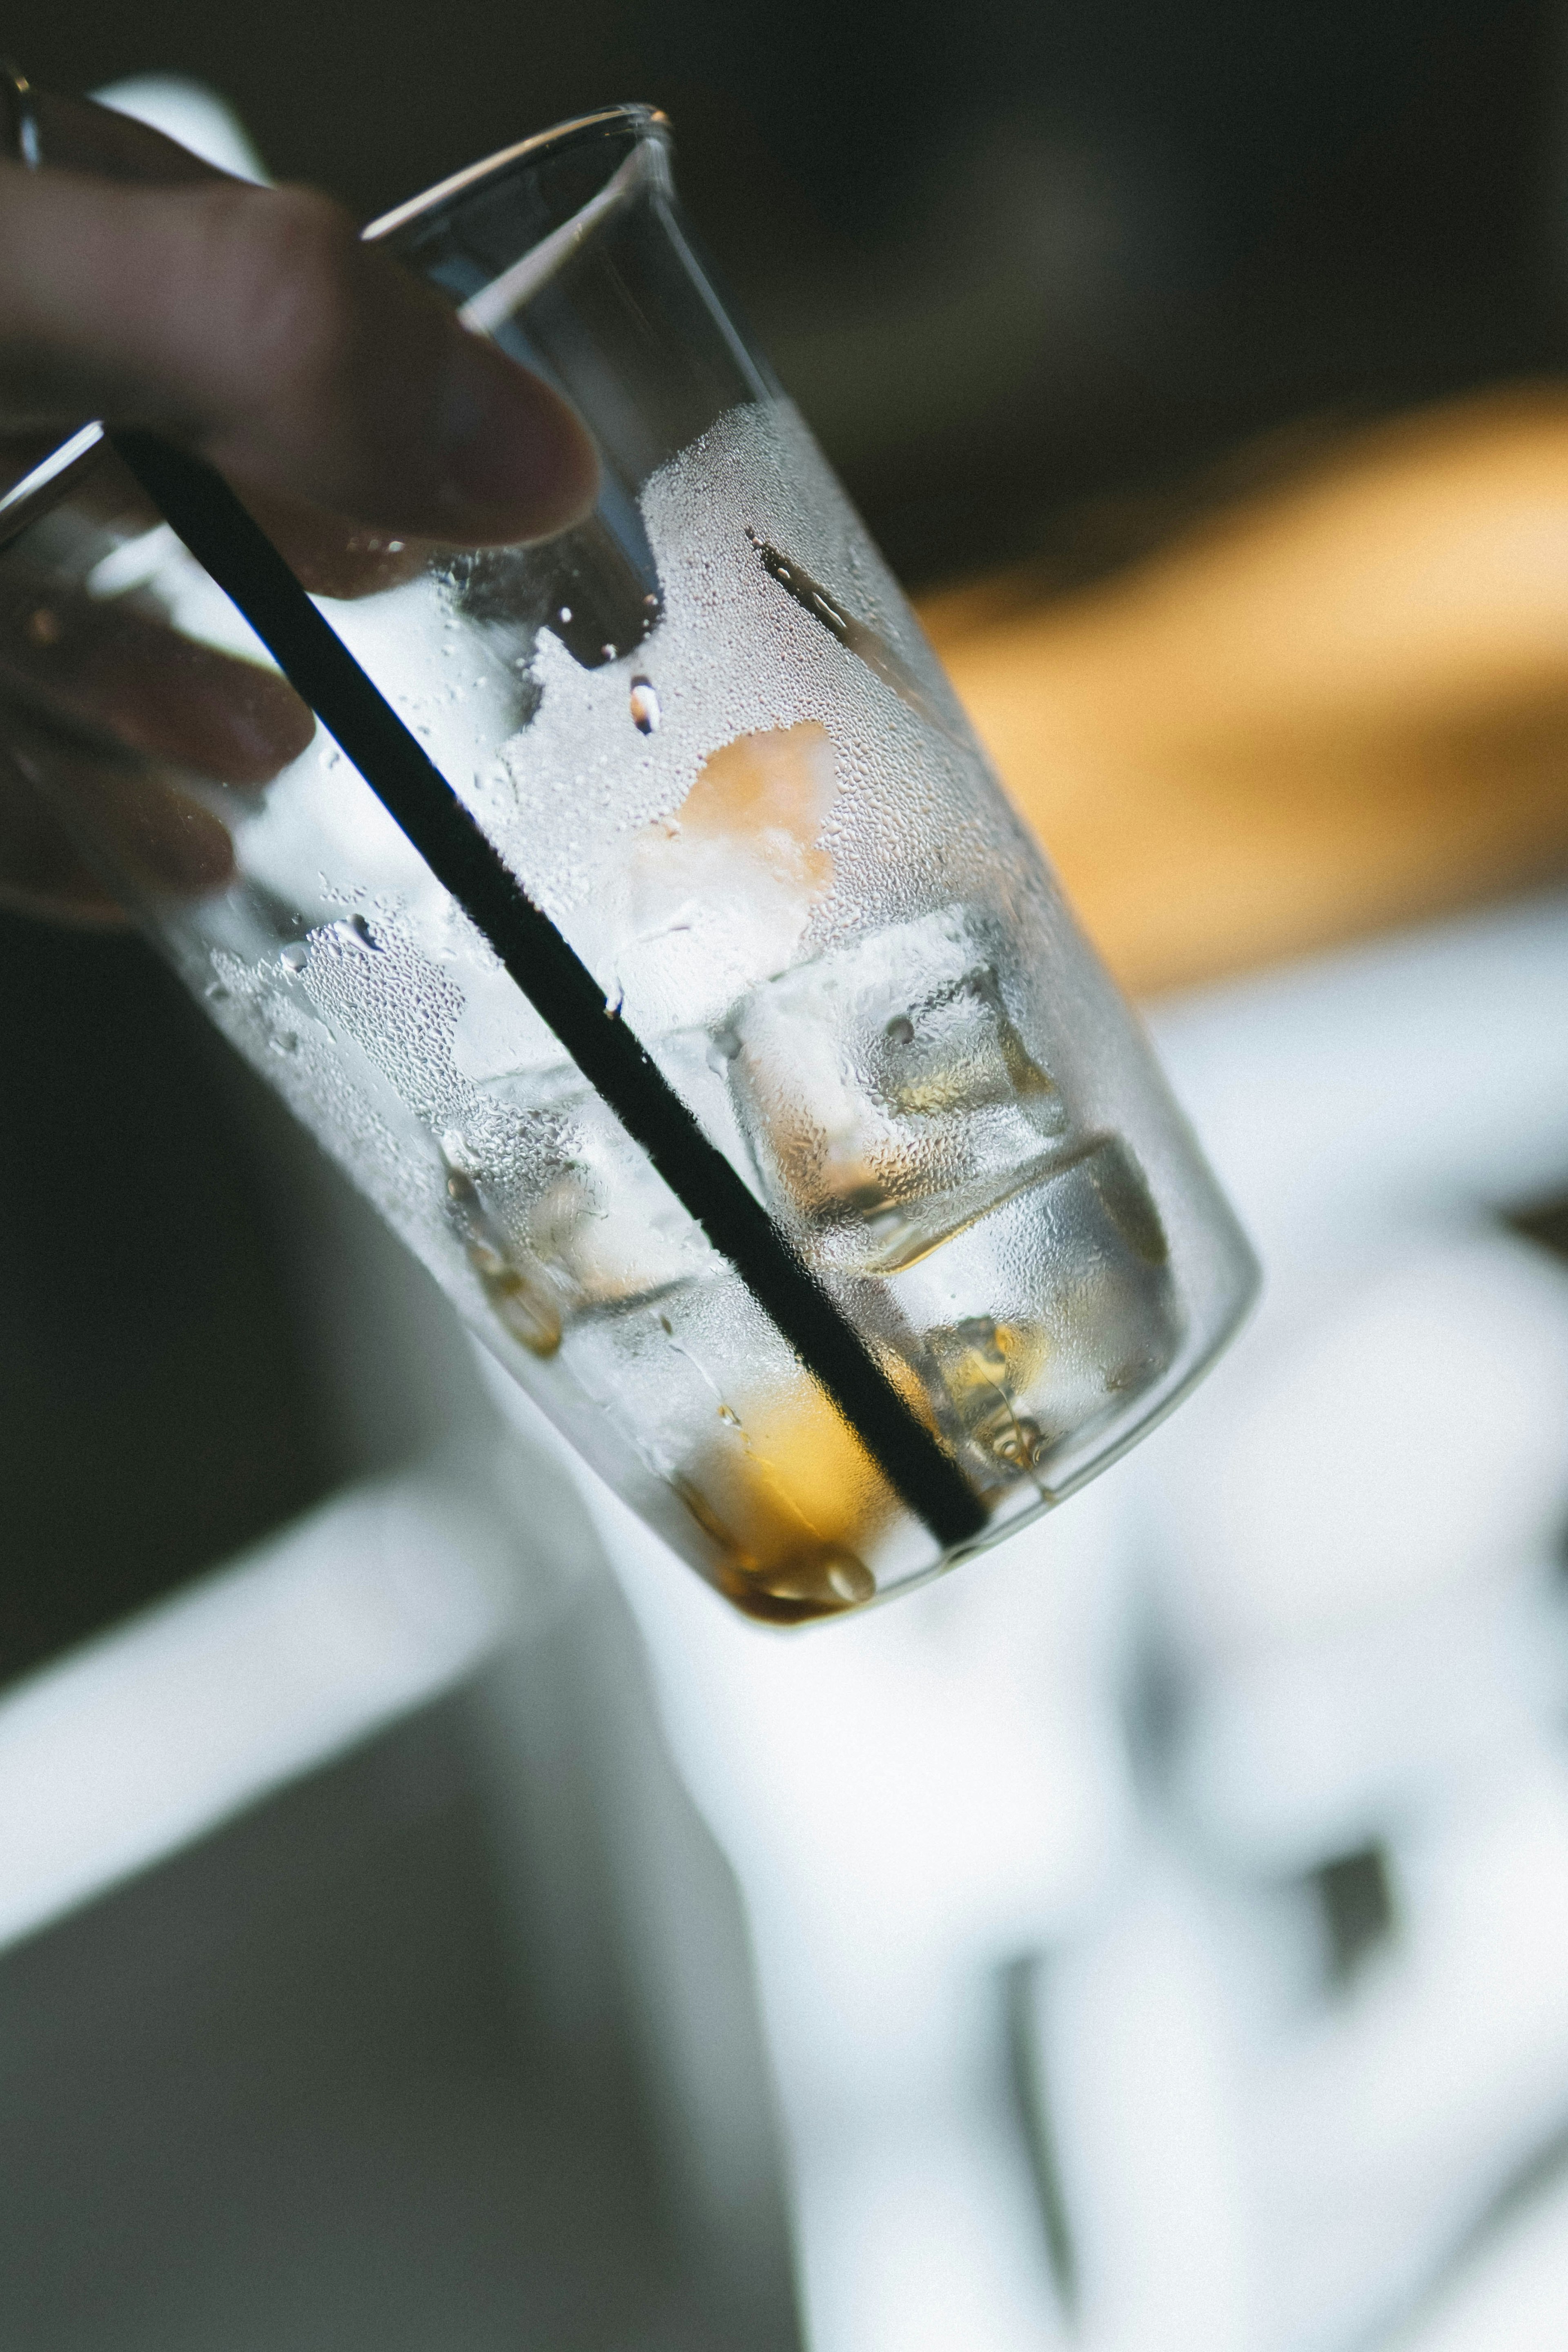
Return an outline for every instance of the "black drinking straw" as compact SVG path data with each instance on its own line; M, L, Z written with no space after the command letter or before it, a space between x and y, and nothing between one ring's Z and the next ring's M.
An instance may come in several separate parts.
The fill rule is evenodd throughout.
M831 1299L605 998L585 965L523 889L447 781L314 605L278 551L217 472L151 433L125 430L110 436L121 459L193 554L233 602L323 725L679 1199L731 1263L904 1500L946 1549L973 1539L986 1525L984 1509L935 1436L913 1413Z

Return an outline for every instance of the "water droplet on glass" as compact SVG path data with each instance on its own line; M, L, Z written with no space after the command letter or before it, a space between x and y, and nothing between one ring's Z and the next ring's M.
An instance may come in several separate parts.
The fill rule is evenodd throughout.
M887 1023L885 1034L890 1041L900 1045L907 1045L913 1042L915 1034L913 1024L906 1016L897 1016Z
M558 610L557 616L558 621L563 625L569 625L573 619L573 608L566 604L563 604Z
M218 1003L226 1002L230 999L231 992L227 986L220 982L213 982L207 987L205 992L208 1001Z
M310 949L307 941L294 941L285 946L281 951L280 961L289 972L298 974L305 970L310 960Z
M629 698L630 713L635 725L646 736L658 730L661 716L660 703L657 691L648 678L639 676L633 678Z
M718 1409L718 1416L728 1426L738 1429L742 1426L740 1419L733 1410L726 1404L721 1403Z
M601 655L603 659L607 662L612 661L616 657L617 649L614 642L605 642L601 646Z
M745 1607L747 1585L752 1596L764 1595L775 1602L784 1602L793 1622L862 1604L875 1597L876 1584L872 1572L856 1554L837 1545L830 1544L760 1566L737 1557L735 1564L742 1571L746 1586L724 1588ZM776 1614L772 1609L755 1613Z
M863 1603L874 1597L876 1588L873 1574L858 1558L847 1552L839 1552L832 1556L826 1569L826 1580L830 1590L838 1599L851 1605Z
M349 919L349 928L363 943L376 952L382 952L380 942L376 939L363 915L356 912Z

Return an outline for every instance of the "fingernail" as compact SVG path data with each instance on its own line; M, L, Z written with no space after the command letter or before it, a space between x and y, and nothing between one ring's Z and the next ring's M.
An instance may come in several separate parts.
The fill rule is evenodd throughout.
M503 521L517 538L544 536L583 518L597 493L597 462L589 436L567 404L546 385L466 331L453 355L437 424L445 459L444 500L455 522Z

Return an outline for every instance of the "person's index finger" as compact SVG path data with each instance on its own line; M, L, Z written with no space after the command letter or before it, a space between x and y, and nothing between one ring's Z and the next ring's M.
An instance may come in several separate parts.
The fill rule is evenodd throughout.
M373 527L461 544L507 543L546 536L583 518L597 495L597 459L591 438L568 405L544 383L460 325L449 307L384 252L364 243L342 209L307 189L266 190L216 177L191 186L111 185L80 173L25 171L0 165L0 431L79 424L84 415L162 431L205 455L241 488L291 495Z

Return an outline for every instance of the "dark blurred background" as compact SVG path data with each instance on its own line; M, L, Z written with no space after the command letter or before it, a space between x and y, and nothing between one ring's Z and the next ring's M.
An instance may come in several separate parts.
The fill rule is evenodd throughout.
M1147 492L1262 431L1554 362L1560 339L1560 58L1556 8L1534 0L1321 0L1306 8L1247 0L989 0L962 9L937 0L602 0L433 8L278 0L261 15L167 0L87 0L69 9L21 0L6 35L36 79L79 89L156 68L205 79L236 103L274 173L323 184L365 216L552 121L626 97L656 100L674 118L685 198L724 272L906 579L919 583L1049 537L1064 508Z
M1347 422L1467 386L1556 370L1564 333L1563 67L1557 11L1541 0L1321 0L1310 9L1245 0L990 0L961 10L931 0L617 0L391 10L365 0L196 10L185 0L17 0L5 40L37 81L80 90L153 70L205 79L237 106L274 173L321 184L368 216L487 152L607 100L652 99L673 115L686 200L730 284L906 580L918 587L1027 555L1065 582L1114 565L1214 490L1286 463ZM313 1388L280 1205L252 1145L250 1081L216 1075L218 1047L142 948L0 921L5 1114L0 1141L0 1460L5 1489L0 1674L13 1674L274 1526L328 1488L345 1462Z

